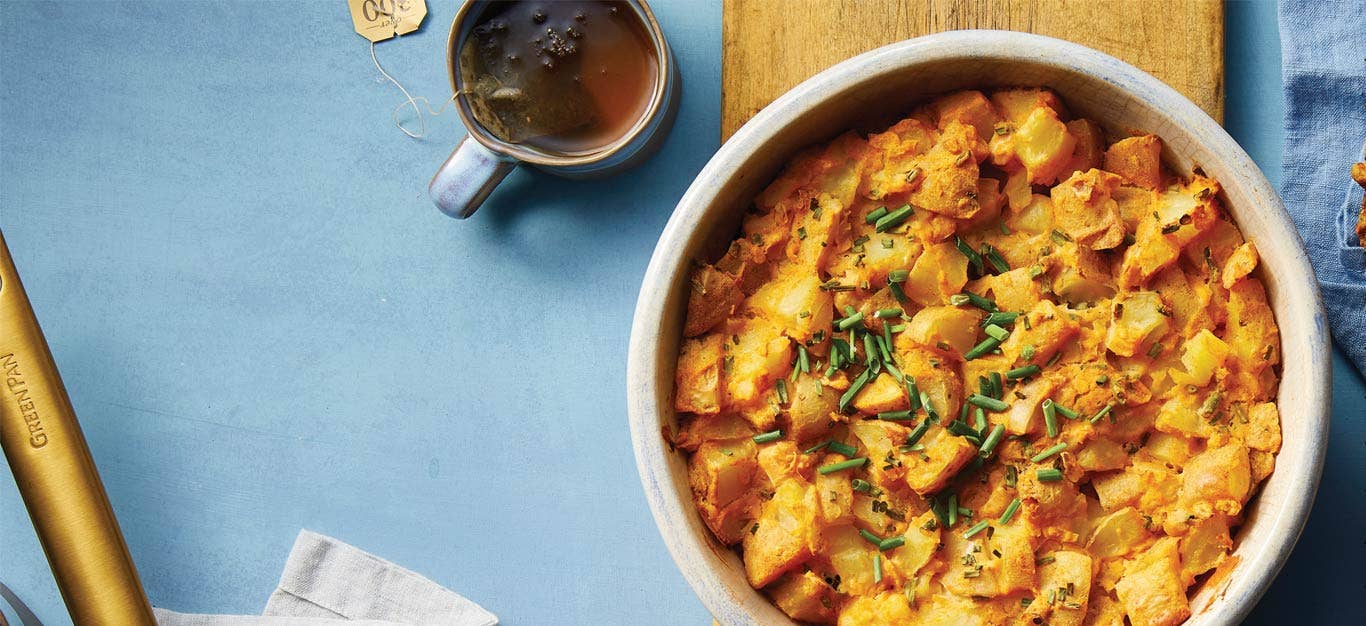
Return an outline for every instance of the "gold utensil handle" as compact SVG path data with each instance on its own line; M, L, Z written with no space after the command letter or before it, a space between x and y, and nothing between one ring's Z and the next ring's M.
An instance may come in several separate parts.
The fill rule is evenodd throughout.
M71 617L76 624L155 624L152 612L52 357L25 293L3 237L0 232L0 442Z

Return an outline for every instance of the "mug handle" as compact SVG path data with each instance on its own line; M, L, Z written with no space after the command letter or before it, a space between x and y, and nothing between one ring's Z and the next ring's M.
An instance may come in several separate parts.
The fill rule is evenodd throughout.
M517 162L494 152L466 136L439 169L429 184L429 196L441 211L450 216L459 219L467 218L474 213L494 189L516 166Z

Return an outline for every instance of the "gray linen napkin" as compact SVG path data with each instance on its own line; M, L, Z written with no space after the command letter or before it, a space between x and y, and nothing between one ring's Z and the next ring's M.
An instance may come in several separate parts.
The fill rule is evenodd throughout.
M302 529L292 549L277 588L271 595L262 616L242 616L183 614L159 608L153 609L160 626L334 626L344 623L348 626L446 625L457 626L496 626L498 617L473 602L415 573L335 539Z

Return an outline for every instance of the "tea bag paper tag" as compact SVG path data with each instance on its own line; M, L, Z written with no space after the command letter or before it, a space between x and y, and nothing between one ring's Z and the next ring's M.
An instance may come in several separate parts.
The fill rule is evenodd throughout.
M424 0L347 0L356 32L373 43L415 31L420 25L428 11Z

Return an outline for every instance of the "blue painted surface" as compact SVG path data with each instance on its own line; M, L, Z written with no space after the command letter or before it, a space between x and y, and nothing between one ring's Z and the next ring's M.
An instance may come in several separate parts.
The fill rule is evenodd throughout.
M0 31L0 223L26 282L153 602L180 611L259 613L300 526L331 534L447 584L515 624L608 623L706 624L709 618L672 565L646 509L631 455L624 408L624 355L635 294L655 239L678 197L718 144L720 5L660 0L655 7L680 61L685 87L676 131L655 160L619 179L572 183L532 171L517 171L472 220L460 223L441 216L425 198L425 182L460 136L453 114L434 119L426 141L411 141L389 125L389 111L401 98L374 70L340 3L5 3ZM1335 423L1320 500L1300 547L1253 621L1334 621L1361 611L1365 385L1342 359L1335 361ZM1228 5L1228 127L1274 181L1280 179L1280 79L1274 4ZM0 577L50 625L68 621L7 469L0 470ZM449 93L442 55L453 3L433 1L423 30L379 47L380 60L416 93L439 99Z

